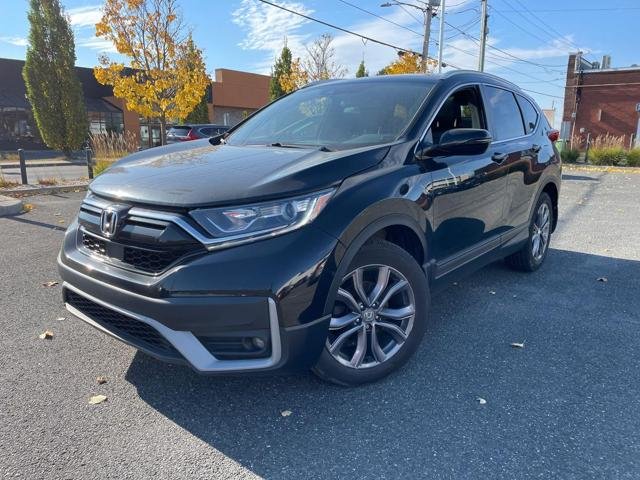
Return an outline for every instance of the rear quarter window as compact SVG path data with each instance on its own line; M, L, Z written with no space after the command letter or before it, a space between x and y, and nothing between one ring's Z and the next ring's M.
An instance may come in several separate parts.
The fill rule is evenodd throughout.
M521 110L524 121L524 124L527 134L533 133L535 129L538 122L539 114L536 108L531 102L521 95L517 95L517 100Z

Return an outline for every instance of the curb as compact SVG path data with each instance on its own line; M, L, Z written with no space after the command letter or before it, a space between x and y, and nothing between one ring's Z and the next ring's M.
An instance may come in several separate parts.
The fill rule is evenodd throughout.
M0 198L7 198L1 195L7 195L13 197L20 197L45 194L50 194L65 193L77 191L86 191L88 186L89 182L85 182L81 183L64 185L44 186L30 186L26 188L17 188L0 190Z
M27 169L31 168L50 167L55 167L78 166L87 166L86 161L78 162L48 162L38 163L38 161L27 161L26 164ZM0 163L0 169L13 169L20 168L20 163Z
M21 200L6 196L0 195L0 217L12 215L17 215L23 211L23 204Z
M579 171L602 172L632 173L640 173L640 167L611 166L599 165L582 164L566 163L563 162L562 166L563 170L575 170Z

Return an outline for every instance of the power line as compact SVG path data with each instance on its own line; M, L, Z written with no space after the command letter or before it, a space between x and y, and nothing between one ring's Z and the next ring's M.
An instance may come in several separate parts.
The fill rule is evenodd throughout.
M564 97L559 96L545 93L527 89L523 88L521 88L521 90L540 95L550 97L559 99L563 99Z
M404 25L398 23L361 7L345 0L337 0L340 2L347 5L357 9L363 12L380 19L386 22L394 25L404 29L413 33L421 37L423 36L423 34Z
M537 19L538 23L543 27L543 30L549 30L558 35L560 41L566 45L579 50L581 48L571 41L567 40L562 33L561 33L543 20L537 15L526 7L520 0L513 0L517 3L528 13L534 18ZM530 19L526 17L520 13L520 14L525 20L530 21ZM511 6L508 0L503 0L505 4Z
M539 63L524 59L517 56L499 48L494 46L487 43L487 47L491 49L502 53L508 56L517 61L533 65L544 69L549 72L560 73L562 74L563 72L555 70L555 71ZM445 24L454 29L458 31L463 35L479 44L480 40L457 27L445 21Z
M257 0L263 3L309 20L352 35L359 37L368 41L392 48L398 51L410 53L417 55L421 55L420 53L406 48L401 47L382 41L369 37L322 20L317 19L307 15L277 4L267 0Z
M627 11L640 10L640 7L614 7L610 8L575 8L553 9L540 9L532 10L528 9L524 10L511 9L501 10L496 10L494 11L509 12L523 12L534 13L532 12L541 13L570 12L580 13L585 12L606 12L623 11Z
M307 15L274 3L268 0L257 0L263 3L309 20L346 33L353 35L368 41L395 49L397 51L410 53L415 55L422 56L419 52L392 44L363 35L353 31ZM458 69L460 68L448 62L445 65L453 68ZM428 58L431 60L436 60L432 58Z

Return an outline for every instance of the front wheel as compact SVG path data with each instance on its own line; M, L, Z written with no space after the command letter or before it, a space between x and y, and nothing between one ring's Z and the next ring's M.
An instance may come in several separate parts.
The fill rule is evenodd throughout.
M339 287L334 305L325 347L313 371L320 377L331 382L349 386L375 381L387 375L405 363L417 348L426 328L429 303L428 282L421 268L412 256L397 245L384 241L375 241L364 245L356 255Z
M549 245L551 237L551 227L553 223L553 207L551 199L548 194L543 192L540 196L536 205L529 227L529 236L527 241L520 251L506 258L507 264L517 270L532 272L538 269L544 261L548 252Z

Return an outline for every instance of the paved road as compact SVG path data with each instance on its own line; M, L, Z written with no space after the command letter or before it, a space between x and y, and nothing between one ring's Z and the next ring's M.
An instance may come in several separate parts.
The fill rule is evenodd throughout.
M83 178L87 178L88 172L86 165L63 165L61 166L53 166L43 167L27 166L27 173L29 184L37 184L39 179L56 179L73 180ZM20 182L21 178L19 168L3 168L0 172L7 181L15 181Z
M162 364L68 317L61 304L59 286L44 289L40 283L56 278L55 256L62 236L58 220L70 221L82 194L33 197L34 211L19 217L0 219L0 293L0 478L45 478L307 478L640 478L640 175L568 172L563 185L560 225L545 267L533 275L512 272L499 264L490 266L434 298L433 325L414 359L402 371L377 384L351 390L324 384L308 374L293 377L203 378L184 368ZM102 405L87 405L89 396L100 393L109 397ZM50 341L38 340L38 333L50 328L56 336ZM105 386L94 383L99 374L109 378ZM512 349L509 343L525 341L525 349Z

